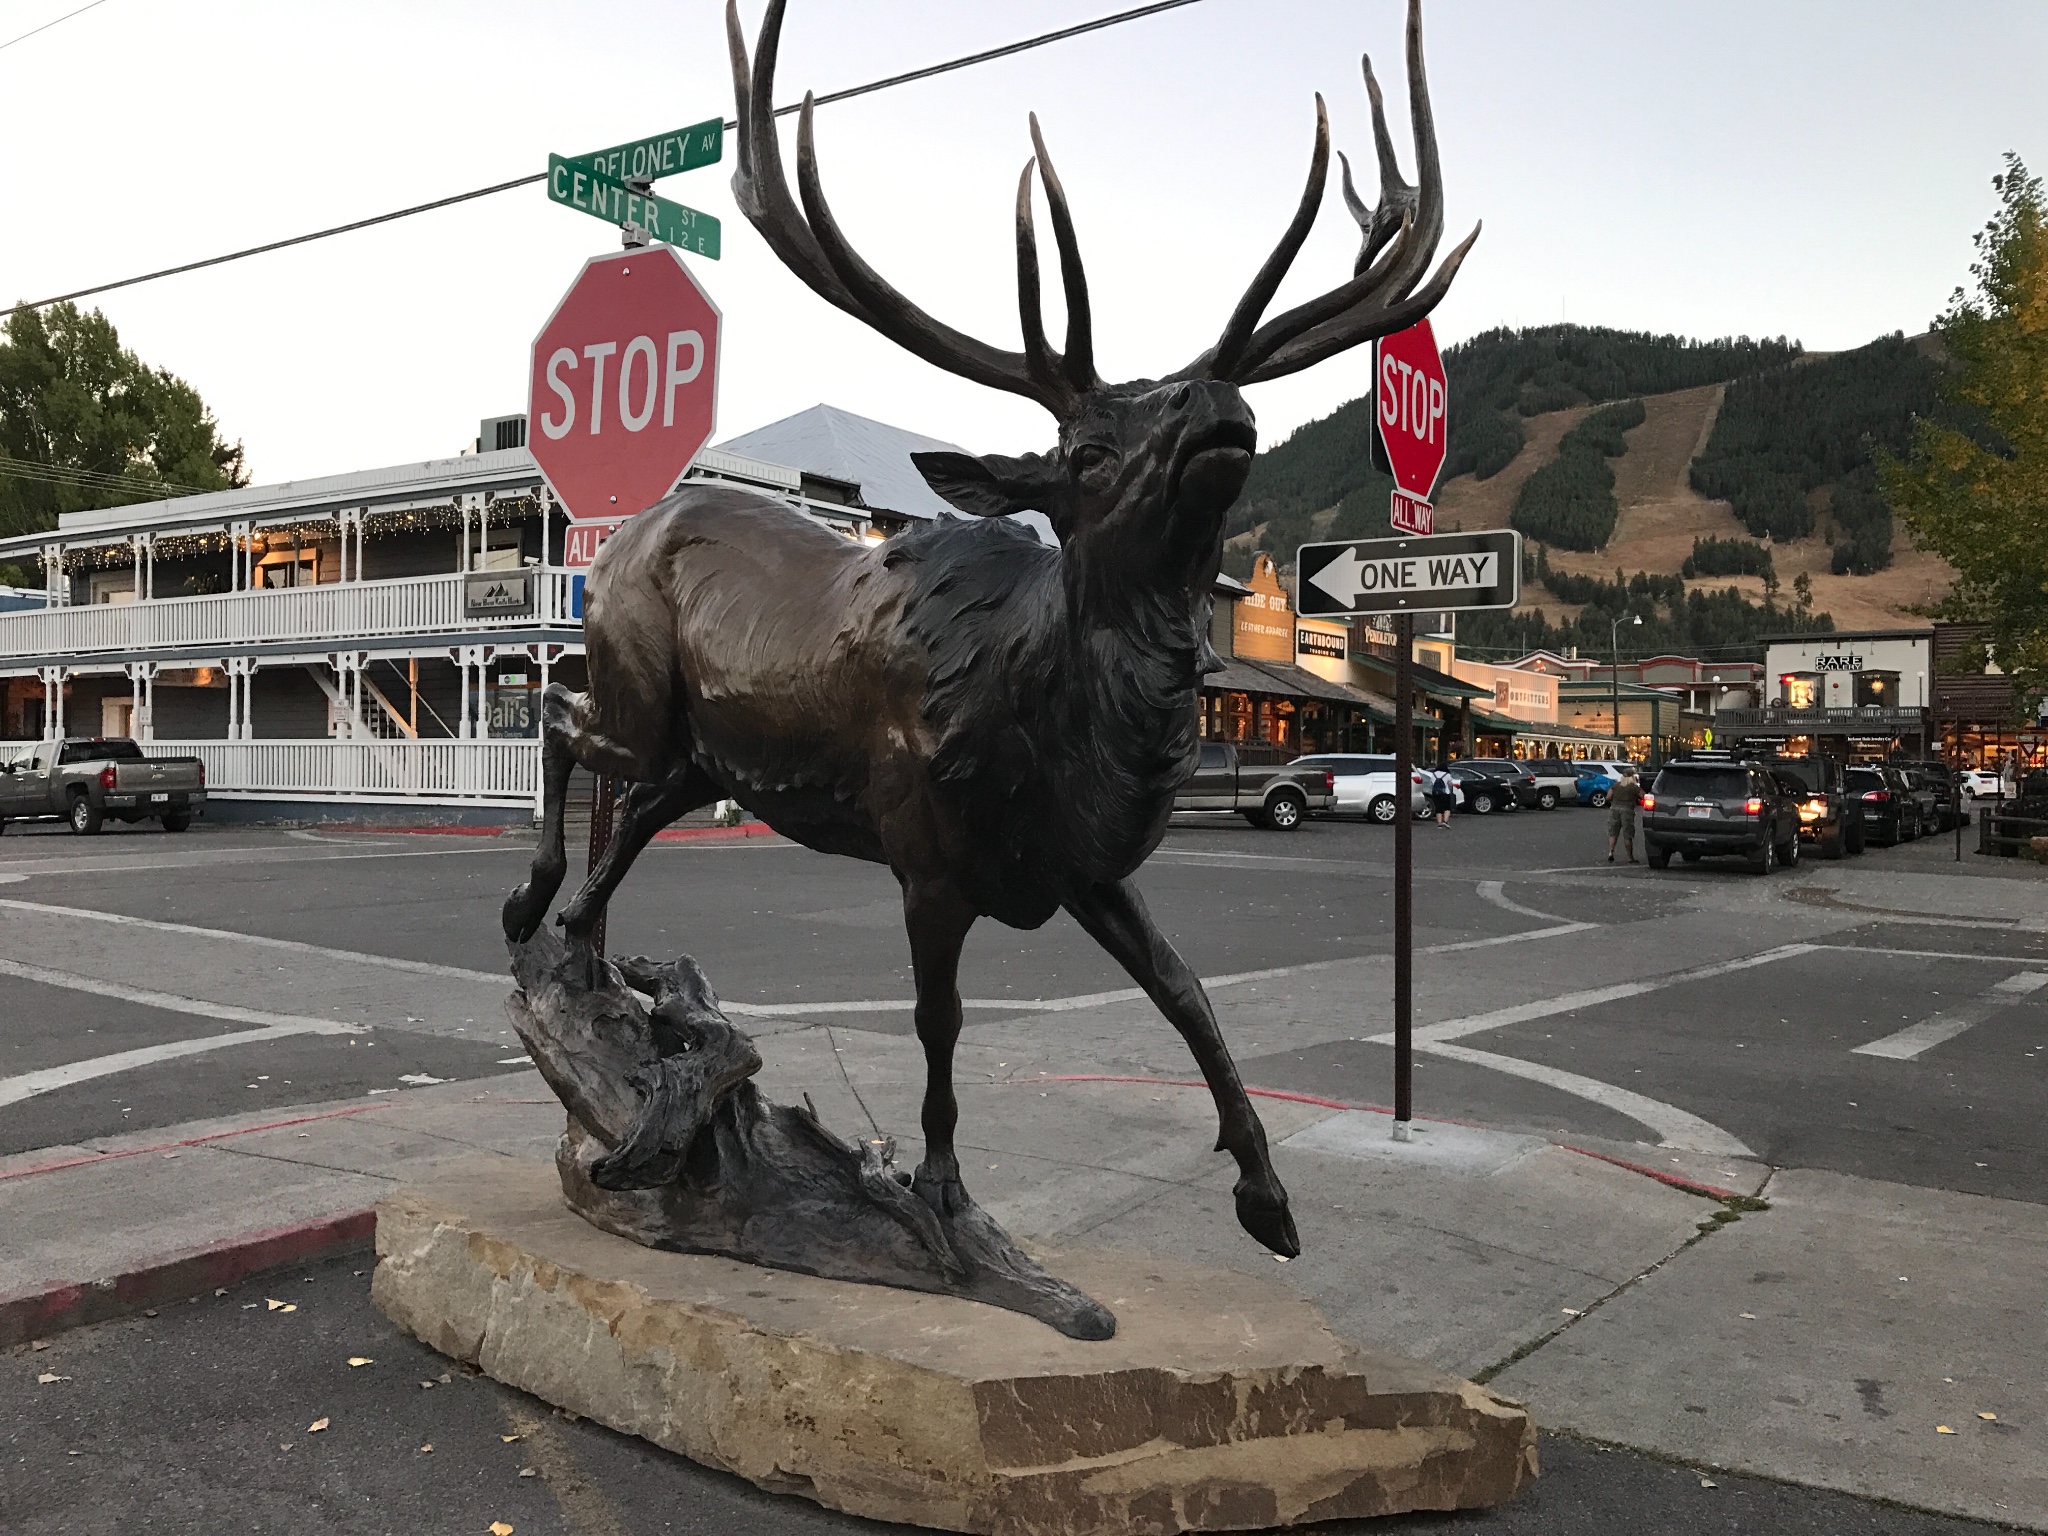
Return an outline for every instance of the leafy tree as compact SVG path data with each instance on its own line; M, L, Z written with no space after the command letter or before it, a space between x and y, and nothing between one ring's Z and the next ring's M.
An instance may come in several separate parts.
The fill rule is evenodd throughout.
M0 342L0 455L10 462L0 463L0 536L55 528L58 514L247 484L243 448L226 442L196 389L166 370L150 367L122 345L112 324L98 311L84 313L67 303L11 314Z
M1951 418L1921 420L1915 428L1910 459L1887 458L1880 468L1885 495L1921 544L1944 557L1958 572L1957 584L1940 607L1945 616L1989 622L1988 650L2015 684L2016 702L2026 708L2048 691L2048 207L2041 184L2015 155L2006 155L2004 172L1993 178L2001 208L1976 236L1975 291L1957 290L1936 325L1954 365L1941 390Z

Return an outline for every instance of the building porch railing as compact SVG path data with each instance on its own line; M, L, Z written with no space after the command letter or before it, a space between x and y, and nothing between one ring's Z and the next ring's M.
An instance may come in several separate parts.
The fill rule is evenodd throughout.
M1713 723L1724 728L1807 728L1820 729L1863 726L1894 731L1922 731L1926 725L1927 713L1924 709L1882 706L1802 709L1774 706L1761 708L1722 708L1713 717Z
M559 568L527 567L517 571L457 573L383 581L348 581L311 586L79 606L64 606L0 613L0 657L90 655L307 641L330 644L418 634L473 633L540 625L575 625L573 578L581 573ZM466 612L465 586L491 576L527 581L529 599L483 616Z
M143 745L149 756L195 756L205 764L208 796L423 803L516 805L536 802L540 784L540 743L536 740L187 740L158 740Z

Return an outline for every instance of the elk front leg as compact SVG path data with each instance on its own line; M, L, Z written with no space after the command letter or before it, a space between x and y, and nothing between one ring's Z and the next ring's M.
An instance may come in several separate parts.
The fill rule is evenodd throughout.
M540 928L549 906L560 887L567 869L563 824L568 785L577 761L573 743L577 734L573 716L573 693L558 683L551 685L542 698L542 734L543 822L528 879L510 894L501 913L507 941L524 944Z
M598 864L557 919L567 934L587 940L617 886L654 835L684 814L719 799L723 792L693 763L657 783L635 783L628 791L618 829Z
M952 1077L953 1054L963 1019L957 984L959 956L976 913L951 890L905 882L906 925L912 953L916 996L915 1025L927 1062L927 1084L920 1118L926 1142L925 1155L913 1179L913 1189L941 1216L964 1212L970 1203L961 1180L953 1142L959 1112Z
M1299 1254L1300 1246L1285 1191L1273 1167L1260 1120L1245 1091L1200 981L1156 926L1133 882L1126 880L1098 884L1064 905L1082 927L1118 961L1186 1040L1214 1097L1219 1116L1218 1149L1231 1152L1242 1174L1234 1189L1238 1217L1245 1230L1274 1252L1290 1258Z

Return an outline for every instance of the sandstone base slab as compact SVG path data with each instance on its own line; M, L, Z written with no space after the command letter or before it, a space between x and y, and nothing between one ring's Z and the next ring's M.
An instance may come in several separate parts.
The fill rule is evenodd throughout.
M1252 1529L1413 1510L1479 1507L1509 1499L1537 1472L1534 1429L1519 1405L1417 1363L1361 1350L1333 1333L1310 1302L1274 1283L1143 1255L1077 1247L1038 1254L1114 1309L1119 1332L1107 1342L1073 1341L1024 1316L961 1300L757 1268L728 1259L654 1251L597 1230L565 1208L552 1167L497 1159L461 1165L379 1207L374 1301L395 1322L435 1348L556 1405L778 1491L865 1516L951 1530L999 1533L1149 1533Z

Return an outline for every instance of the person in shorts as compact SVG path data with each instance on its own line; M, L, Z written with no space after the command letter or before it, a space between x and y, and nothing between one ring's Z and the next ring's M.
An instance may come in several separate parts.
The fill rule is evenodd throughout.
M1455 780L1440 766L1430 775L1430 797L1437 824L1443 828L1448 828L1456 800Z
M1606 862L1614 863L1617 841L1623 847L1628 863L1637 863L1634 846L1642 787L1633 770L1628 768L1610 792L1608 812L1609 839Z

